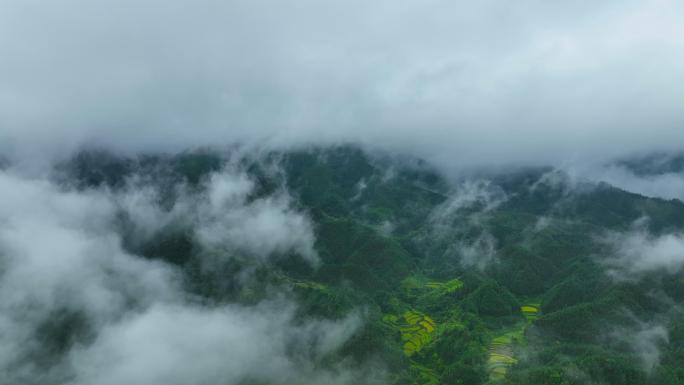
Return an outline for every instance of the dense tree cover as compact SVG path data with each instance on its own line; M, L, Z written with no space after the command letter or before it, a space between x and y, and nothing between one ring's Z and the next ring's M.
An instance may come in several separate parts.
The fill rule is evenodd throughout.
M172 225L141 245L126 237L127 221L123 216L120 224L127 248L148 258L164 260L181 268L188 291L205 301L254 303L278 291L298 300L300 318L337 318L358 310L365 317L360 331L330 360L346 359L359 363L377 360L388 371L391 384L638 384L684 384L684 316L677 310L684 298L684 278L680 275L647 275L620 281L609 276L602 261L612 253L598 238L608 231L627 231L638 218L649 217L648 230L655 234L684 229L684 203L643 197L609 186L570 181L562 172L546 169L527 169L489 176L495 188L462 207L449 204L464 189L462 184L446 179L421 161L369 156L359 149L347 146L240 158L239 163L257 184L256 196L265 196L279 189L287 190L298 208L307 213L315 224L316 248L321 263L314 267L295 254L275 257L273 261L256 261L243 255L215 251L223 262L207 270L201 262L214 257L199 248L188 229ZM221 169L230 156L203 150L176 155L148 155L135 158L119 158L103 152L85 152L58 167L61 182L74 183L80 188L122 188L134 173L155 182L167 204L172 206L179 182L199 190L208 175ZM79 315L65 312L46 322L43 332L51 350L58 351L88 333ZM657 323L666 327L669 341L652 341L660 356L654 367L644 367L640 344L628 341L647 324ZM538 303L540 315L525 319L520 306ZM483 264L465 264L466 252L490 260ZM489 194L498 193L496 203L486 202ZM493 375L493 367L500 367L500 377ZM249 270L251 280L240 279Z

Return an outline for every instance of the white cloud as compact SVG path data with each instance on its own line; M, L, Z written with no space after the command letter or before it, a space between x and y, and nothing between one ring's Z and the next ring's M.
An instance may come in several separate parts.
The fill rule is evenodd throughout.
M500 187L488 180L466 180L454 188L445 202L435 208L429 217L431 235L435 238L429 241L446 244L444 254L457 259L463 266L483 269L496 260L496 249L497 243L495 237L488 232L482 223L483 217L508 200L508 196ZM472 239L463 235L475 229L480 233Z
M155 236L166 227L173 224L185 226L192 230L200 244L207 249L222 249L239 252L264 260L274 255L280 255L292 252L297 253L315 265L318 259L314 246L313 224L305 214L296 210L290 197L285 191L277 191L269 196L251 197L256 188L254 181L235 165L231 164L220 171L210 174L202 184L202 191L198 192L182 184L175 186L178 197L170 209L160 207L160 193L157 186L138 177L132 177L124 190L111 193L111 197L126 214L135 230L133 236L142 240Z
M605 260L613 275L620 277L624 275L638 275L644 273L660 271L671 274L675 274L681 271L684 266L684 234L674 233L659 235L652 235L645 229L637 225L632 230L621 233L611 233L604 238L604 242L613 247L615 255Z
M32 179L7 172L0 173L0 287L0 382L21 383L119 384L132 383L147 385L195 383L237 385L250 378L276 384L353 384L368 375L377 376L377 383L382 382L382 371L369 368L350 369L342 362L323 368L320 360L343 345L361 324L361 317L353 314L339 321L294 321L295 305L284 299L263 302L253 307L237 305L201 306L194 303L179 285L179 272L164 263L147 260L130 254L122 249L120 236L115 230L115 221L120 209L130 209L140 227L155 232L154 222L164 216L159 209L137 210L153 200L156 193L144 189L134 192L132 184L123 194L99 190L78 192L58 187L43 179ZM264 247L253 244L253 236L237 245L258 252L268 253L311 245L312 240L297 238L296 230L308 234L304 217L290 209L287 201L268 198L248 202L246 197L252 190L252 183L239 174L217 173L208 182L209 190L192 209L200 213L195 219L206 220L205 215L223 225L228 235L220 241L228 243L235 241L232 226L252 227L255 234L271 238ZM40 331L46 323L59 321L59 314L72 314L83 319L74 327L83 329L83 337L57 349ZM225 216L236 210L245 216L225 223ZM59 331L68 334L71 326L57 324ZM39 357L52 357L48 365Z
M314 239L312 224L307 217L292 208L290 198L283 193L274 196L262 197L249 202L249 195L254 189L253 183L243 175L236 175L226 171L212 175L207 186L208 199L197 206L197 232L200 242L209 247L227 247L254 254L265 258L275 253L280 254L295 251L312 262L317 262L317 255L313 247Z
M317 370L312 360L332 352L351 336L360 324L358 318L349 318L340 322L319 321L298 326L293 323L294 310L291 305L267 303L254 308L224 307L211 309L188 306L155 306L140 314L135 314L118 323L105 327L98 338L92 345L74 350L70 359L76 370L76 384L102 385L128 383L147 384L240 384L247 380L262 381L272 384L348 384L357 379L350 372L338 377L331 371Z
M496 239L488 232L484 232L472 242L459 243L453 246L460 255L460 263L466 267L475 267L482 270L496 260Z
M617 326L609 333L608 338L609 342L625 345L639 360L642 370L649 374L653 372L660 363L661 353L661 348L669 343L669 335L666 327L662 324L656 321L646 322L638 319L632 313L627 311L626 316L632 320L633 325L629 326Z
M130 256L121 249L118 237L110 231L110 222L116 209L106 198L93 194L63 192L45 181L24 179L5 173L0 173L0 235L0 372L3 378L9 379L25 368L13 361L34 349L39 349L41 343L33 339L36 327L61 310L82 312L87 321L97 326L116 319L132 307L144 307L153 302L162 303L170 301L175 294L175 273L164 265Z
M606 165L602 166L594 165L586 165L571 170L572 173L589 180L605 182L627 191L643 195L649 197L654 197L666 199L675 199L684 200L684 174L677 172L666 172L661 174L647 175L638 175L624 166L614 165Z
M431 217L431 222L438 223L446 221L451 219L462 210L475 208L480 212L487 212L496 208L508 199L505 192L498 186L487 180L466 180L455 187L445 202L435 209Z
M287 4L276 1L150 0L38 2L34 0L4 0L0 17L0 142L4 152L35 161L88 142L124 150L175 150L192 146L242 141L281 146L352 140L427 157L446 169L469 165L555 162L570 159L609 158L633 151L680 148L684 138L680 101L684 95L684 29L681 22L684 6L677 0L620 1L556 3L528 0L511 3L495 0L477 2L455 1L322 1L303 0Z
M664 326L656 324L643 324L639 330L633 335L632 345L634 350L638 355L641 360L643 369L650 373L660 362L661 351L659 346L668 343L668 334L667 330Z

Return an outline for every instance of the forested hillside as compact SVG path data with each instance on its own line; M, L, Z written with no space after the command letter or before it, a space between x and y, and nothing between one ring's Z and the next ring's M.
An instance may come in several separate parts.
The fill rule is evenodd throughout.
M193 151L175 155L116 156L98 151L83 152L56 167L53 177L63 188L123 194L135 187L146 188L161 213L181 213L157 223L143 236L132 212L123 205L115 223L127 252L171 265L179 271L184 290L199 303L254 305L280 296L296 302L295 322L336 321L355 314L361 325L340 346L315 358L314 366L324 368L362 368L368 375L358 380L391 384L555 384L673 385L684 383L684 276L665 246L679 240L684 227L684 202L643 197L611 186L578 179L552 168L522 168L459 178L443 175L424 162L410 158L375 156L351 146L256 154L238 152ZM312 222L313 247L269 248L269 229L259 234L265 257L254 257L254 252L237 246L241 239L255 234L242 234L232 243L207 243L188 212L178 209L205 198L215 175L226 172L239 173L252 188L240 198L247 209L283 200L287 209L301 213ZM76 312L58 312L37 331L44 344L27 358L48 367L75 344L86 344L93 338L87 321ZM246 377L241 384L267 384Z

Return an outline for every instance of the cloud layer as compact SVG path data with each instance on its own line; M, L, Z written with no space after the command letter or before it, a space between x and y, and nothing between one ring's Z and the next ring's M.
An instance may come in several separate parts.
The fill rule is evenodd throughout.
M126 214L135 230L134 236L138 242L148 240L171 226L180 226L191 229L196 239L205 250L219 249L229 252L239 252L264 261L274 255L281 255L291 252L296 253L315 265L318 257L314 247L313 225L305 214L294 210L291 197L284 190L262 197L252 197L256 189L255 182L235 165L231 164L224 169L208 176L207 180L201 183L201 192L181 183L174 186L177 196L171 208L162 208L159 203L163 194L155 183L136 176L129 178L127 186L122 190L109 193L110 197Z
M660 235L650 234L642 225L643 221L636 224L632 230L620 233L610 233L603 239L614 249L614 255L606 260L606 264L612 269L612 274L618 277L632 277L651 272L661 272L671 274L678 274L684 267L684 234L678 233L668 233Z
M9 154L59 154L83 143L94 143L127 151L166 150L239 141L280 146L353 141L409 152L444 165L532 163L611 157L629 152L679 148L684 141L680 103L684 96L684 29L681 22L684 6L677 0L578 2L559 4L537 0L468 2L462 1L300 1L289 3L268 0L252 1L106 1L69 0L56 3L4 0L0 14L0 147Z
M337 372L317 370L315 359L331 353L349 338L360 324L358 318L350 318L340 322L313 322L299 326L293 325L293 307L281 304L263 304L255 308L227 307L210 309L187 306L154 306L143 313L131 316L120 322L105 327L93 345L74 350L70 358L76 372L74 384L111 385L125 383L155 384L240 384L246 381L265 382L272 384L347 384L358 380L350 370Z
M357 384L364 368L350 370L342 363L324 366L320 361L345 343L361 324L361 318L354 314L337 321L295 319L296 306L285 298L279 297L263 301L255 306L199 304L182 288L179 271L170 265L133 255L124 249L116 224L122 210L131 210L136 227L152 233L175 219L173 210L166 212L155 206L155 192L130 186L118 193L101 189L82 191L69 190L42 179L33 179L6 171L0 173L0 301L0 383L118 384L131 382L147 385L170 384L218 384L235 385L250 381L278 384ZM248 201L244 198L253 190L252 182L237 171L229 172L224 170L208 178L206 195L181 197L179 205L192 208L179 213L195 215L185 219L201 234L215 232L208 247L237 245L242 254L263 261L273 254L300 252L313 261L313 236L306 217L292 209L283 195ZM270 242L254 244L250 236L235 241L234 227L246 233L260 234Z

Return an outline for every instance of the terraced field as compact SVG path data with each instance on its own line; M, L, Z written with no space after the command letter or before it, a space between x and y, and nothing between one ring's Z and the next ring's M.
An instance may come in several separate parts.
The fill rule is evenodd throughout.
M531 303L533 304L528 304L524 305L521 307L521 311L524 317L530 322L532 322L539 318L540 314L540 304L538 303Z
M404 352L408 357L419 351L426 345L432 341L432 334L435 328L435 322L428 315L413 311L409 311L403 314L404 322L399 328L404 346L403 345Z
M518 361L514 356L513 346L522 336L523 329L517 328L505 334L499 336L493 339L489 347L488 367L490 375L490 380L495 381L502 380L511 366L516 364Z
M518 324L517 326L494 338L489 346L488 368L491 382L497 382L504 379L510 367L518 363L518 361L515 357L514 346L524 344L525 340L525 331L532 322L539 318L540 312L540 304L536 303L521 305L521 311L527 322Z
M463 286L463 282L458 279L454 279L446 282L436 282L432 281L425 284L425 287L431 289L435 290L439 290L445 293L453 293L459 289Z

